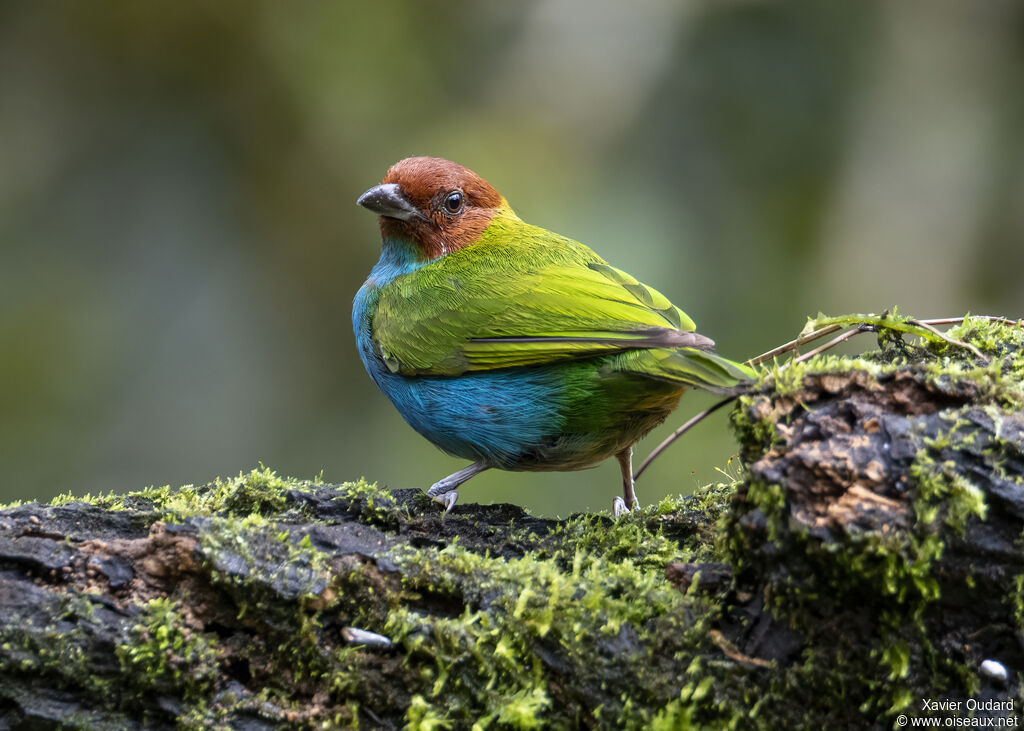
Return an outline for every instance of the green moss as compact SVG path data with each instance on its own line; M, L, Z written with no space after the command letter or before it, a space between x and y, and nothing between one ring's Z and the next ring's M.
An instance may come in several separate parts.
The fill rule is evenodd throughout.
M405 716L407 727L410 731L439 731L452 728L452 724L420 695L414 695Z
M303 626L303 613L297 610L306 604L321 601L331 582L325 555L313 547L308 534L303 535L279 530L276 524L259 514L251 514L240 520L221 516L209 517L199 532L199 540L211 582L221 586L236 598L240 618L266 624L280 631L293 631Z
M82 502L96 505L109 510L123 510L124 506L121 500L121 495L111 492L104 494L92 495L88 493L80 496L67 492L59 495L52 499L49 504L54 507L58 507L74 503Z
M387 630L416 659L424 660L419 677L425 701L434 706L434 714L464 723L472 719L485 723L516 715L525 702L539 711L550 704L544 670L535 651L537 644L549 647L552 655L573 666L579 681L605 664L597 655L601 646L614 643L627 626L631 635L651 617L663 614L685 599L667 583L641 570L629 560L610 563L584 552L575 553L566 571L556 556L543 560L531 555L512 561L494 560L452 545L440 551L403 552L398 558L406 591L454 596L466 609L457 617L431 617L411 609L399 609L390 615ZM620 670L629 674L639 659L625 647ZM640 605L631 598L636 591L643 591L649 601ZM599 686L612 679L595 677L590 680Z
M9 617L0 626L0 674L45 676L56 687L77 682L81 678L89 678L89 658L84 649L88 635L96 626L92 604L85 597L67 597L57 599L42 611L36 613L26 606L26 614ZM95 690L102 690L102 683L96 682L90 686ZM47 614L47 608L51 613L47 621L41 621Z
M351 514L363 521L383 528L394 529L405 519L409 517L407 509L401 505L390 491L373 483L367 483L363 477L359 481L342 483L339 487L335 500L346 505Z
M971 517L985 518L987 509L983 491L956 471L955 465L948 461L938 463L932 453L922 452L910 467L910 476L917 495L914 506L918 527L930 526L940 519L958 534L962 535Z
M130 681L139 693L180 694L188 704L205 705L205 696L219 673L217 645L204 634L188 626L169 599L153 599L144 606L138 622L134 627L132 640L117 647L116 652L125 680Z
M331 486L324 485L321 478L310 480L279 476L272 470L262 466L231 478L219 478L205 485L185 485L178 488L151 486L131 493L76 496L66 492L49 502L54 507L76 502L86 502L112 511L148 507L157 512L165 522L179 523L190 517L219 515L241 517L256 515L287 517L291 513L294 517L315 520L319 517L305 510L295 495L327 488L332 490L334 499L351 515L367 523L394 528L409 514L388 490L363 479Z
M167 522L179 522L187 517L222 514L246 516L252 514L268 514L282 511L287 503L286 496L288 491L296 489L310 489L312 482L279 477L274 471L262 467L232 478L219 478L213 482L202 486L186 485L175 490L167 486L156 488L152 487L123 496L122 501L142 500L151 502L156 510L164 515Z
M682 553L677 542L665 536L660 529L658 518L661 505L640 509L618 520L612 520L600 515L575 515L557 527L550 540L558 546L559 555L563 555L567 547L571 546L575 554L597 554L610 561L631 561L643 567L663 567L670 560L691 560L690 556Z
M1008 595L1008 603L1012 610L1012 614L1015 620L1015 624L1018 632L1024 635L1024 574L1020 574L1015 577L1012 588ZM1024 542L1024 536L1021 541Z
M213 482L203 486L186 485L175 489L168 486L146 488L124 494L108 493L104 495L75 496L69 493L58 496L49 504L57 506L73 502L85 502L111 510L121 510L142 504L149 504L172 522L191 516L219 513L246 514L253 512L266 513L278 512L285 508L287 491L295 489L309 489L313 482L279 477L274 471L261 467L233 478L218 478Z

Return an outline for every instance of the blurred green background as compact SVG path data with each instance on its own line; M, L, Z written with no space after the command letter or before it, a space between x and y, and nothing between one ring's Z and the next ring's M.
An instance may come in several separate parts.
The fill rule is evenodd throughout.
M378 224L353 201L398 159L415 153L449 157L488 177L526 220L581 240L682 306L727 356L746 359L796 335L808 314L882 310L895 303L912 315L1024 314L1024 4L1014 1L900 0L856 3L535 1L531 2L6 2L0 3L0 501L204 481L263 462L282 473L340 481L365 476L393 487L422 487L463 466L414 434L367 378L357 357L350 325L350 301L379 254ZM614 461L593 470L567 474L485 473L465 486L462 502L513 501L543 515L609 507L620 486ZM637 486L643 503L714 480L736 450L723 415L699 426L657 462ZM640 444L638 458L711 399L688 394L669 424Z

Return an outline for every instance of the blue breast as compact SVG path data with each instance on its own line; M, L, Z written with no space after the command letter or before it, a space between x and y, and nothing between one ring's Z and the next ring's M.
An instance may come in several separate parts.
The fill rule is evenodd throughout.
M388 239L384 244L381 257L354 300L353 323L359 353L367 372L413 428L444 451L472 460L483 459L498 467L511 468L536 459L538 451L544 450L560 432L563 420L561 413L565 380L558 369L535 369L467 374L455 377L403 376L390 372L373 345L371 331L372 314L381 288L397 277L424 266L407 243Z

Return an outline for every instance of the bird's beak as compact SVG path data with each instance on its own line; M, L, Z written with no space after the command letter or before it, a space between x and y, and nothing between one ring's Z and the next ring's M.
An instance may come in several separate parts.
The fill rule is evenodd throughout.
M423 218L422 214L405 198L399 185L395 183L385 183L370 188L357 199L357 204L380 215L405 221Z

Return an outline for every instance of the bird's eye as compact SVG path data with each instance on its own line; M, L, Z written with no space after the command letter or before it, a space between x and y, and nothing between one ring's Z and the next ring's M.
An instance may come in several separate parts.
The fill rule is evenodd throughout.
M465 204L463 193L460 191L452 191L446 195L443 201L443 207L446 212L453 215L461 212Z

